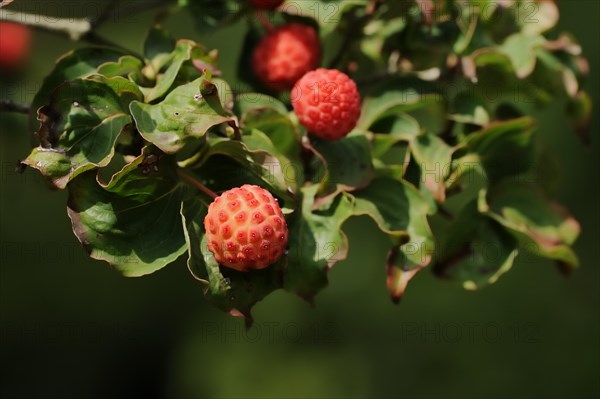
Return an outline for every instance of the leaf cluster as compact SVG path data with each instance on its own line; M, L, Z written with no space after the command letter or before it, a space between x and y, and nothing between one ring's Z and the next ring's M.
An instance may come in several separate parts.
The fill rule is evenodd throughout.
M402 296L410 279L427 265L439 276L456 281L471 290L494 282L511 267L520 252L556 260L564 271L578 266L577 258L570 246L579 235L579 224L550 198L553 179L538 172L547 155L535 139L536 122L531 115L557 97L566 98L567 114L583 138L589 120L590 98L582 89L588 68L573 37L553 31L559 14L554 2L490 1L467 2L449 1L287 1L273 22L296 20L316 26L323 44L323 64L340 68L357 80L362 96L361 117L355 129L341 141L325 141L308 134L295 118L285 94L268 93L246 74L250 48L262 29L247 7L235 1L186 0L180 4L197 19L199 30L214 29L247 18L246 50L240 55L240 74L254 91L235 92L221 75L216 53L191 40L175 40L159 26L151 27L143 46L143 57L107 47L80 48L61 57L33 100L31 123L36 124L39 143L22 163L40 171L54 188L69 190L67 209L75 234L93 258L105 261L127 276L141 276L159 270L185 254L190 272L200 281L209 300L223 310L251 321L251 306L280 287L310 301L327 283L327 271L348 254L348 242L341 228L349 217L367 214L389 238L386 285L394 302ZM290 232L287 255L265 270L241 273L219 266L205 245L203 223L211 199L205 187L217 193L246 183L260 185L274 194L284 211Z

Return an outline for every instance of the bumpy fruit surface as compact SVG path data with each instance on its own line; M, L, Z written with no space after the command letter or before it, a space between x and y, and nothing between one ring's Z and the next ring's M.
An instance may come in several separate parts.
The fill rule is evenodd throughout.
M204 223L208 247L220 264L241 271L246 271L264 268L277 261L283 254L287 245L288 233L287 225L282 212L276 200L269 191L254 185L244 185L238 188L231 189L223 193L210 204Z
M273 30L263 37L254 50L252 61L253 70L258 79L267 86L275 90L288 90L307 72L317 67L319 63L321 54L319 38L314 28L300 23L290 23Z
M274 9L276 8L284 2L284 0L249 0L250 5L255 8L258 9Z
M295 85L291 93L291 99L294 110L301 124L305 126L311 133L328 140L337 140L343 138L355 127L360 115L360 95L354 82L345 74L337 70L319 68L304 75Z
M31 33L28 27L20 24L8 22L0 22L0 68L11 70L18 68L24 63L29 53L31 37Z

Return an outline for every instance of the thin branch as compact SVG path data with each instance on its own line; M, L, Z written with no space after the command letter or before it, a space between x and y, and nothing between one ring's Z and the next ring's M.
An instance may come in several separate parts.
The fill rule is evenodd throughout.
M130 53L131 51L98 35L93 30L92 24L88 19L82 18L78 19L68 18L56 18L43 15L24 13L15 11L7 12L0 9L0 21L8 21L23 24L34 28L44 30L53 33L62 34L66 34L71 40L76 41L82 40L92 44L102 45L125 50Z
M92 26L89 20L84 18L75 19L73 18L64 18L50 17L45 15L25 13L17 11L7 11L1 8L0 13L0 20L5 21L14 22L49 31L58 32L65 34L72 40L79 40L91 30Z
M188 183L214 199L218 197L218 195L203 184L191 176L185 173L180 170L176 171L180 177Z
M99 26L112 19L117 20L139 12L174 3L174 0L153 0L139 1L133 4L125 4L117 6L120 0L112 0L102 13L96 19L86 18L65 18L53 17L45 15L25 13L18 11L9 11L4 8L0 9L0 21L6 21L18 23L34 28L56 33L64 34L73 41L84 40L94 44L101 44L119 48L119 46L101 37L94 32Z
M30 106L26 104L22 104L16 103L11 100L7 99L3 99L1 100L0 101L0 112L14 112L19 113L28 114L30 110Z

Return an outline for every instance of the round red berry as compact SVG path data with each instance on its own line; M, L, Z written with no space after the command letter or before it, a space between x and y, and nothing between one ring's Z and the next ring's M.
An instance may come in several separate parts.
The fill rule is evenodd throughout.
M317 67L319 63L321 54L319 38L314 28L300 23L290 23L273 30L263 37L254 50L252 64L255 75L264 85L275 90L288 90L292 88L295 82L307 72Z
M295 112L301 124L305 126L309 131L315 135L328 140L337 140L343 138L355 127L361 111L360 96L354 81L338 70L319 68L304 75L295 85L291 93L291 101Z
M11 70L18 68L25 62L29 53L31 37L30 29L26 26L20 24L9 22L0 22L0 68Z
M284 1L285 0L249 0L250 5L255 8L258 9L274 9L281 5Z
M208 250L214 254L215 258L221 265L241 271L255 270L264 268L277 261L283 254L287 245L288 233L287 225L283 214L276 200L269 191L254 185L244 185L224 192L209 205L208 212L204 220L204 224Z

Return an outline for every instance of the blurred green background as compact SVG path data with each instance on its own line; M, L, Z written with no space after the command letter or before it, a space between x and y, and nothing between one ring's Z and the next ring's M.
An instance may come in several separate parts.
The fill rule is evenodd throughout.
M330 286L317 296L316 309L282 291L270 296L255 307L255 327L246 333L242 321L221 313L204 302L200 285L190 276L183 259L152 275L136 279L123 278L103 263L88 259L73 236L65 208L66 192L50 192L34 171L14 175L14 164L29 152L30 140L23 115L0 114L0 243L0 398L139 398L270 397L274 398L393 397L491 397L596 398L600 396L599 307L599 148L600 1L562 1L560 29L573 32L583 46L592 70L587 87L595 101L591 147L583 147L563 117L563 104L555 104L539 115L539 138L555 152L561 166L560 185L554 196L569 208L582 225L582 235L574 246L581 259L581 268L567 279L559 274L551 262L524 257L497 284L478 292L468 292L456 285L435 279L428 270L416 276L401 304L393 306L386 291L384 263L388 242L368 218L353 219L345 225L351 247L348 259L336 265L330 274ZM54 59L77 44L48 33L36 32L32 58L22 78L2 79L1 97L28 103L51 67ZM243 35L243 26L235 26L213 35L202 36L195 32L190 17L182 13L169 18L167 26L177 37L190 37L220 51L225 78L232 78ZM128 47L138 50L154 13L148 12L105 24L99 33ZM97 12L106 2L49 2L20 0L22 8L51 15L76 16Z

